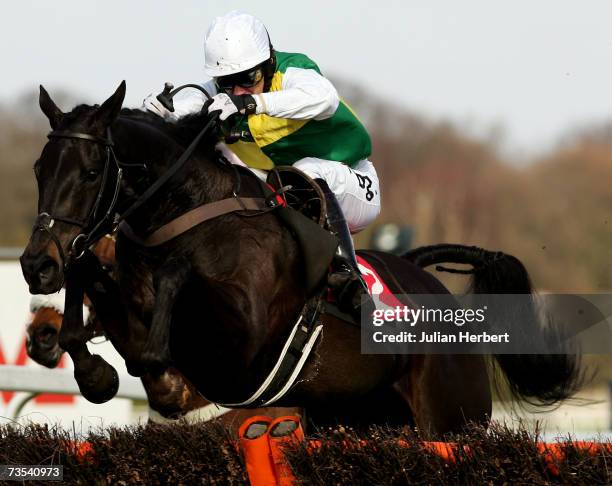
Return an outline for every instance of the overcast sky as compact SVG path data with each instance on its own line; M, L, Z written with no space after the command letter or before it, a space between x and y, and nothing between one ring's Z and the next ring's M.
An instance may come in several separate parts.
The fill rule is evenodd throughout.
M325 74L360 83L374 95L436 118L449 117L474 131L493 124L502 124L508 129L508 144L515 150L538 150L552 144L568 127L612 118L612 3L604 0L505 0L334 1L324 0L293 2L282 1L126 0L22 0L3 4L3 26L0 30L1 71L0 102L43 84L50 90L67 88L89 102L102 102L124 78L128 84L127 105L138 105L146 94L160 90L165 80L181 83L203 80L203 35L212 18L235 8L251 12L264 20L277 50L304 52L316 61Z

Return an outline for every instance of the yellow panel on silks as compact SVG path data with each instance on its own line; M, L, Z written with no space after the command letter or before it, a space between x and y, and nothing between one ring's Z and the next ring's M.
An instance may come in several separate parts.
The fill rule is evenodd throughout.
M249 167L257 169L270 170L274 167L274 163L267 155L266 156L255 142L237 141L239 142L233 143L228 145L228 148L237 155L239 159Z
M298 130L310 120L300 120L272 117L263 113L259 115L253 115L249 116L248 123L251 134L259 146L262 147L273 143L293 133ZM283 73L278 71L273 75L270 92L280 91L282 87L282 83Z

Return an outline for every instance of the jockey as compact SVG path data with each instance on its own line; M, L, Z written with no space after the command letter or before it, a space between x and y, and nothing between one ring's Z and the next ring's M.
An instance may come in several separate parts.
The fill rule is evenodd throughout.
M345 102L340 99L332 83L322 75L317 65L305 55L275 51L263 22L251 15L236 10L214 20L205 37L205 73L213 79L202 85L214 98L204 106L205 97L194 90L190 96L175 102L175 111L170 114L152 94L144 100L144 108L168 119L175 120L187 114L198 112L205 106L209 113L218 112L222 121L234 116L240 137L237 142L218 146L233 163L238 159L257 172L269 170L276 165L294 165L319 183L326 197L329 226L340 241L328 283L336 294L340 307L354 314L358 312L361 297L367 290L358 270L351 235L363 229L377 217L380 211L380 193L378 177L373 164L368 159L371 153L371 140L364 126Z

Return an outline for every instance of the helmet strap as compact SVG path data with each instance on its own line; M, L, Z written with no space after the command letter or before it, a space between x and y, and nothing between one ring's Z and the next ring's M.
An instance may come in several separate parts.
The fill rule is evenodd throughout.
M265 62L263 66L264 80L264 92L268 92L271 87L272 79L276 70L276 55L270 44L270 52L271 54L269 59Z
M267 28L264 27L266 31L268 38L270 57L264 64L263 68L264 74L264 92L268 92L271 87L272 79L276 70L276 57L274 49Z

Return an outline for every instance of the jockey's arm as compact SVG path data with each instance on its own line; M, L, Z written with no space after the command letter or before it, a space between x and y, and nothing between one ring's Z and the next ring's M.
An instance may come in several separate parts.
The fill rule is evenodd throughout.
M204 94L198 90L189 88L180 92L173 100L175 111L171 112L164 107L156 98L155 94L148 95L144 100L141 109L147 111L154 113L168 121L175 121L189 114L197 113L201 110L206 99ZM213 80L210 80L205 83L199 83L212 97L217 93L217 89Z
M337 91L330 81L312 69L288 68L282 78L282 90L253 95L257 103L256 114L266 114L273 117L295 119L310 119L321 120L329 118L336 112L340 101Z

